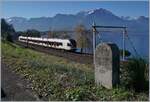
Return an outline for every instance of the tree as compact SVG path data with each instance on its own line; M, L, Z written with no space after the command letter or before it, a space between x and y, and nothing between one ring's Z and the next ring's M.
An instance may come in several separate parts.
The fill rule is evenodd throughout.
M30 29L24 32L19 32L19 35L23 36L36 37L41 37L41 33L39 31L32 29Z
M89 47L90 43L90 39L88 38L88 34L86 28L85 29L84 25L80 24L81 25L77 25L77 27L75 29L76 35L77 47L80 48L81 48L81 54L83 52L83 48L85 48Z
M4 20L6 19L1 19L1 35L3 40L11 41L12 43L13 39L14 38L12 38L15 33L15 31L12 25L10 25Z
M34 37L41 37L41 35L39 31L32 29L31 30L27 30L27 34L30 34L27 36Z

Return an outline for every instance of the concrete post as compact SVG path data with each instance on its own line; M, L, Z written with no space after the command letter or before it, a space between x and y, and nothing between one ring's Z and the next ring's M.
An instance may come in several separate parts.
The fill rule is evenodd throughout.
M119 75L120 59L120 53L118 48L116 44L110 43L103 43L99 44L96 48L95 55L95 80L96 84L98 84L102 85L107 88L110 89L117 85L118 83L119 85Z

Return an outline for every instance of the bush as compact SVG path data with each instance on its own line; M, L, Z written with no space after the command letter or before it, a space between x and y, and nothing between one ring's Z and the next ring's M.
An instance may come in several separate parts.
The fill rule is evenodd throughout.
M146 88L146 91L148 87L147 84L146 76L148 72L148 68L147 64L145 60L141 58L131 58L133 59L129 59L129 61L125 63L124 64L122 68L121 69L121 83L128 88L132 88L136 90L137 91L145 90Z
M125 50L125 57L129 57L131 54L132 53L127 50ZM124 50L120 49L120 54L121 58L123 55L123 51Z

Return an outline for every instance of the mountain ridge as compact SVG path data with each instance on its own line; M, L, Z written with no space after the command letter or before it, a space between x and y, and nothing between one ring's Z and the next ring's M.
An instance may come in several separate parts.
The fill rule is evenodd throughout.
M41 31L47 31L51 29L56 30L74 30L75 27L79 24L84 24L88 30L89 29L90 29L93 22L93 21L97 23L95 24L101 25L105 25L122 26L126 26L131 29L129 30L143 31L148 30L149 17L141 16L137 18L131 19L131 17L121 17L117 16L110 11L102 8L98 8L100 9L96 9L85 11L81 11L75 14L63 14L59 13L52 17L43 17L29 18L29 19L22 17L11 17L6 19L6 20L8 23L13 25L16 31L24 31L28 29L35 29Z

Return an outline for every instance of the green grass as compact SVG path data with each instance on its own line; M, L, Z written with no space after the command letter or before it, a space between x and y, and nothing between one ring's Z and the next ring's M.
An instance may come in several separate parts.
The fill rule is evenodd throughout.
M120 100L118 101L125 100L148 100L148 94L144 92L142 92L138 93L133 90L129 90L123 87L124 86L119 86L113 89L109 90L100 86L96 86L94 83L94 70L91 65L82 64L70 61L64 58L54 56L38 52L28 49L22 48L15 44L6 42L2 42L1 44L2 50L2 61L6 63L12 70L21 75L31 82L29 86L38 96L44 100L54 100L52 101L63 100L67 101L76 100L84 101L93 100L106 100Z

